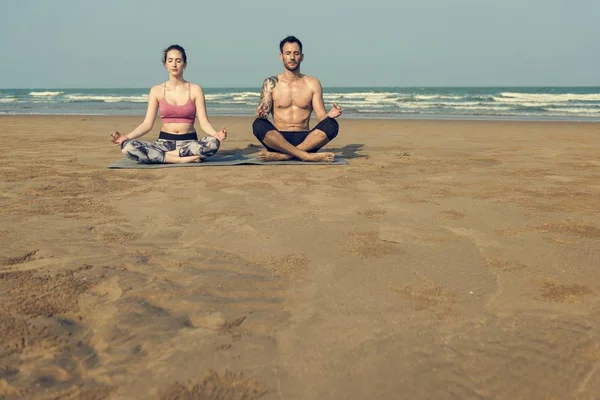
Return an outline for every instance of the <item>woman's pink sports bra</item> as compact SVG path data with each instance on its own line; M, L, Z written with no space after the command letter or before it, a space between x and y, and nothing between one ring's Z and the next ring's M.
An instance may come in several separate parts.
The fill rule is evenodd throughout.
M196 107L191 98L191 85L190 88L190 97L186 104L179 106L168 103L166 99L166 85L165 83L163 98L159 101L160 117L163 123L186 123L193 124L196 116Z

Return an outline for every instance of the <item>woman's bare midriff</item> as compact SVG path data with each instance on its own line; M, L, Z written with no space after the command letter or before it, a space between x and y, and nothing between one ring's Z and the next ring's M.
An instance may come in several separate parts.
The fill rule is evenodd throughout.
M194 133L195 129L193 124L183 123L170 123L166 124L161 125L161 131L172 134L181 134Z

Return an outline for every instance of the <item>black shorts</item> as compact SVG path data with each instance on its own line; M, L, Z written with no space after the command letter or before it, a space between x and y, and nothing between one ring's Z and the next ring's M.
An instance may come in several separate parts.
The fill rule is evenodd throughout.
M253 133L258 140L270 151L276 151L265 144L264 139L267 133L274 130L279 132L288 142L294 146L297 146L305 140L307 136L315 130L321 130L326 134L329 141L333 140L337 136L339 129L339 123L334 119L328 117L317 124L311 131L279 131L268 119L257 118L253 124ZM319 150L314 148L313 152Z

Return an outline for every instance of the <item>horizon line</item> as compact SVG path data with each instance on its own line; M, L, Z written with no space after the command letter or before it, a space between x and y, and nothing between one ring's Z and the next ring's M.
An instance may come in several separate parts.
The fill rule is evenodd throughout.
M376 85L372 86L366 85L351 85L349 86L323 86L323 88L333 89L344 88L369 88L373 89L386 88L404 88L408 89L421 88L600 88L600 85L450 85L446 86L434 85L390 85L384 86ZM114 87L88 87L79 86L75 87L8 87L0 88L0 90L54 90L65 89L69 90L74 89L98 89L102 90L123 89L140 89L149 90L149 87L128 87L124 86ZM242 86L203 86L204 89L256 89L260 92L260 86Z

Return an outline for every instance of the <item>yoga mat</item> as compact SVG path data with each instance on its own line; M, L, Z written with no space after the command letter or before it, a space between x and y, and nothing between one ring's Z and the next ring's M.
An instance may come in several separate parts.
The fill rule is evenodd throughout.
M219 156L218 154L199 163L175 164L141 164L127 158L123 158L108 166L109 169L151 169L160 168L183 167L199 167L222 166L247 165L346 165L350 163L337 155L333 162L306 162L297 160L281 161L273 161L265 162L261 161L257 158L237 153L233 154L223 155Z

